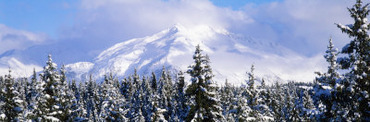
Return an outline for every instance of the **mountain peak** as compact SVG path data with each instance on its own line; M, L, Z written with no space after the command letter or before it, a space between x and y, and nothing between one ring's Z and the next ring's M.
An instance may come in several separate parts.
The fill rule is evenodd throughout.
M185 31L186 29L182 24L178 23L174 25L170 28L171 33L172 32L174 32Z
M233 34L222 28L212 27L207 25L187 26L180 24L175 24L172 27L153 35L129 40L119 43L104 51L91 63L83 63L88 65L75 64L79 67L85 67L85 70L81 71L73 70L74 66L69 69L74 72L76 77L87 76L86 74L93 74L98 79L103 78L104 74L113 73L119 78L126 77L135 71L132 69L137 69L137 73L141 75L147 75L153 72L161 73L163 66L174 74L178 71L184 71L192 62L193 53L196 45L200 45L204 52L209 55L212 62L212 66L214 70L215 78L220 84L227 79L235 84L241 84L246 78L245 72L248 68L250 64L254 63L257 67L256 72L260 77L271 78L271 84L278 78L273 74L279 74L282 72L290 72L289 67L301 66L300 62L305 59L297 55L289 53L289 50L278 45L272 45L263 41L257 41L246 38L237 38ZM280 77L284 80L299 80L305 77L290 77ZM309 77L314 74L310 72L300 74ZM289 68L282 68L281 64L285 65ZM298 76L293 73L288 76ZM292 56L295 60L292 61ZM297 56L299 59L297 62ZM313 67L308 65L306 66Z

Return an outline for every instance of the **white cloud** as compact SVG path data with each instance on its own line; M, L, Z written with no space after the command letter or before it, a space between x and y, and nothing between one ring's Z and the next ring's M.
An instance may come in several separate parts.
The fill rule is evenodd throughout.
M20 61L14 57L10 54L6 53L5 55L1 55L5 52L9 51L12 53L16 52L11 50L21 50L26 49L29 47L41 44L46 42L47 36L44 34L34 33L22 30L19 30L8 27L6 25L0 24L0 73L1 75L8 74L9 72L8 73L9 67L12 71L11 75L15 77L29 77L33 72L33 68L37 71L41 71L42 69L41 67L34 64L28 64L32 62L32 61L28 62L25 64Z
M46 35L42 34L38 34L26 31L13 29L2 24L0 24L0 54L1 54L9 50L18 49L25 49L32 46L43 43L45 41L46 37Z
M179 23L187 27L202 24L206 24L216 28L225 28L233 32L257 38L261 40L274 41L307 56L313 56L324 51L326 47L328 38L332 35L335 42L339 47L344 45L348 39L346 35L342 34L333 23L351 23L346 7L352 6L353 1L337 0L312 0L308 1L304 0L287 0L279 2L273 2L262 4L249 4L238 10L233 10L216 6L207 0L169 0L165 1L161 0L110 0L106 1L94 0L83 0L80 5L79 13L77 15L74 27L65 27L62 36L62 40L73 41L80 44L80 48L86 48L91 56L95 56L102 50L116 43L133 38L147 36Z
M238 32L251 35L254 37L275 41L283 45L300 53L313 56L324 51L328 42L328 40L331 35L339 48L349 41L348 40L347 36L340 31L333 23L351 23L351 19L347 11L346 7L351 7L355 1L337 0L287 0L280 2L276 2L259 5L248 4L243 10L247 15L254 19L254 23L249 23L241 26L241 29L238 24L233 29Z
M77 18L76 24L71 28L66 28L62 37L66 40L78 42L85 42L86 46L92 49L96 49L94 51L90 50L91 55L96 55L98 51L109 47L114 44L128 39L146 36L153 34L170 27L178 23L188 27L193 25L206 24L216 28L225 28L230 26L231 22L244 23L248 23L253 21L240 11L236 11L226 8L220 8L214 5L210 2L206 0L171 0L167 1L157 0L110 0L106 1L94 0L83 0L81 4L81 8Z

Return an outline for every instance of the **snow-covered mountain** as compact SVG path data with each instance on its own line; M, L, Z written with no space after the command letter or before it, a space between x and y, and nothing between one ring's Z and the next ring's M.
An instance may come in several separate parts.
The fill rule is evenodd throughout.
M41 71L42 69L42 67L32 64L25 64L13 57L1 57L0 60L0 74L9 74L9 68L10 68L12 72L11 75L14 77L27 77L32 75L34 68L37 71Z
M243 83L247 77L246 72L250 71L250 67L253 63L256 68L255 74L259 77L271 82L279 81L296 80L303 81L308 81L312 80L314 76L313 72L321 69L322 56L318 56L310 58L301 56L273 42L261 41L234 34L229 32L225 29L221 28L216 28L205 25L201 25L192 27L185 27L178 24L170 28L153 35L142 38L137 38L121 42L107 49L94 59L93 63L87 62L81 62L66 65L68 71L70 76L83 80L87 78L88 74L92 74L98 79L102 78L105 74L112 72L116 77L121 78L133 73L135 68L137 69L139 74L144 75L148 75L152 72L160 72L163 66L174 74L179 70L186 71L188 66L193 62L192 56L195 50L195 46L199 44L204 51L204 53L209 55L215 76L215 80L221 84L227 79L230 82L237 84Z

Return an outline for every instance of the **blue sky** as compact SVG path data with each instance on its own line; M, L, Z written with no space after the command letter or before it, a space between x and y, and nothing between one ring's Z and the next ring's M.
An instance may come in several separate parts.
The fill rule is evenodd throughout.
M5 1L0 1L0 23L12 28L30 31L34 32L38 32L45 33L54 38L56 38L59 30L61 26L70 26L73 24L78 8L79 1L73 0L65 0L61 1L55 0L28 0L22 1L10 0ZM245 5L249 3L257 4L261 4L271 2L277 2L282 0L211 0L212 3L217 6L231 8L237 10L241 8Z
M34 0L16 1L11 0L7 1L0 1L0 23L8 26L12 28L36 32L46 33L54 38L56 35L56 33L59 27L63 25L71 25L73 22L73 17L76 11L76 6L77 2L70 0L57 1L51 0Z

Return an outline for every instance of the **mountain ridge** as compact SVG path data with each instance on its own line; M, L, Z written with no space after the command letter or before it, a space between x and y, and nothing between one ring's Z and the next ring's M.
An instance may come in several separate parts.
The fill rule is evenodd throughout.
M85 72L73 72L77 75L71 77L80 76L87 78L87 74L91 74L101 80L103 76L109 73L115 73L116 77L121 78L125 77L133 73L133 69L137 69L140 75L150 75L151 71L159 73L163 67L169 70L175 75L179 71L186 71L188 65L192 64L192 56L195 46L199 44L206 54L210 55L211 65L214 68L215 80L221 84L227 79L235 84L242 84L247 77L245 72L249 70L250 65L255 64L257 69L257 75L260 79L264 78L271 83L278 81L283 82L290 80L279 76L281 72L276 72L280 70L273 70L262 63L279 62L279 60L289 61L287 57L303 61L305 57L301 57L288 49L281 46L276 43L263 41L256 41L251 38L239 37L234 34L229 32L225 29L215 29L206 25L201 25L194 27L186 27L180 24L177 24L172 27L155 34L141 38L136 38L118 43L100 53L93 61L89 71ZM70 64L66 67L73 67L74 64ZM69 68L71 72L74 68ZM80 77L81 80L85 79Z

